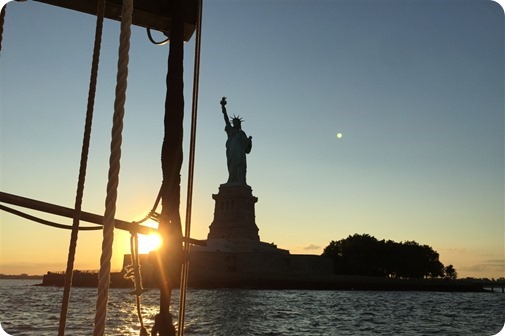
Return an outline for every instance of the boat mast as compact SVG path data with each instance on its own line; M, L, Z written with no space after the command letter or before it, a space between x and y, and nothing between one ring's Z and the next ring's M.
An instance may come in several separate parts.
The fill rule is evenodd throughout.
M164 241L159 253L158 272L158 278L160 282L160 311L153 328L161 336L175 336L175 330L170 312L171 290L179 283L182 260L182 235L181 218L179 213L181 172L183 157L182 147L183 143L183 122L184 108L183 85L183 65L184 21L182 17L182 0L171 0L171 6L172 18L171 22L168 65L168 71L166 79L167 90L165 105L164 130L164 137L162 146L161 159L163 181L162 190L162 207L159 225L158 229Z

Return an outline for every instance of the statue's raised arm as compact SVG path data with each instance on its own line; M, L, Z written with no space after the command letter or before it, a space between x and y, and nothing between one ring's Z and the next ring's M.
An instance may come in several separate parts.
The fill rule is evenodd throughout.
M232 127L231 126L228 115L227 116L226 103L227 105L226 97L222 97L221 101L220 102L222 108L222 112L223 114L226 126Z

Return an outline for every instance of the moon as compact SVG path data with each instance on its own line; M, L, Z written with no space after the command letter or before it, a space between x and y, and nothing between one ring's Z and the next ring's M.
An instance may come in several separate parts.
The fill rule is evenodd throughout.
M336 135L338 139L341 139L343 136L343 134L339 132L340 133L336 133L338 134Z

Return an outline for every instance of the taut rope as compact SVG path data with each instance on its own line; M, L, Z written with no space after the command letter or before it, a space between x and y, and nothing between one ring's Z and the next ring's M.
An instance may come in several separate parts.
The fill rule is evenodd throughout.
M80 218L86 173L90 141L96 89L103 26L105 7L106 0L100 0L97 5L97 17L92 64L89 87L86 116L81 154L79 174L75 202L75 214L73 220L71 236L69 247L65 277L65 281L64 290L60 314L59 328L58 335L63 336L65 333L65 327L72 281L75 256L80 220Z
M72 230L73 228L71 225L61 224L46 220L40 218L8 207L0 204L0 210L2 210L18 216L40 224L46 225L52 227L62 229ZM79 231L87 231L102 230L102 226L97 226L85 227L79 226Z
M124 107L126 99L126 95L128 68L131 28L133 8L133 0L123 0L119 51L117 79L112 132L111 147L111 152L109 162L109 169L106 200L105 205L102 250L100 261L100 268L98 286L98 294L96 306L95 323L93 336L100 336L104 334L110 281L110 277L112 250L117 194L119 179Z
M200 58L201 52L201 33L203 2L199 0L197 11L197 20L195 50L194 72L193 85L192 110L190 140L190 148L188 168L188 177L186 215L185 233L183 247L183 260L181 272L180 293L178 328L178 335L183 336L184 332L185 309L189 267L189 253L190 245L189 240L190 236L191 224L192 199L194 175L196 135L199 86Z

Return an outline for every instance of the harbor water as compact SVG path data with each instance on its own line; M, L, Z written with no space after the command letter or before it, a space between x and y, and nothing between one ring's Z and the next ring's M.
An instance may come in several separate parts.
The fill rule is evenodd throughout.
M185 335L245 336L262 335L418 335L495 335L503 328L505 319L505 294L500 291L489 293L409 292L275 290L245 290L237 289L191 290L187 293ZM35 335L57 335L63 288L34 286L42 280L0 280L0 322L3 329L12 336ZM134 297L128 289L110 289L106 335L139 335L139 326ZM96 288L72 288L65 335L87 336L92 334L96 296ZM142 295L142 312L146 327L150 330L158 309L159 297L157 290L151 290ZM176 321L178 310L178 291L174 291L173 311Z

